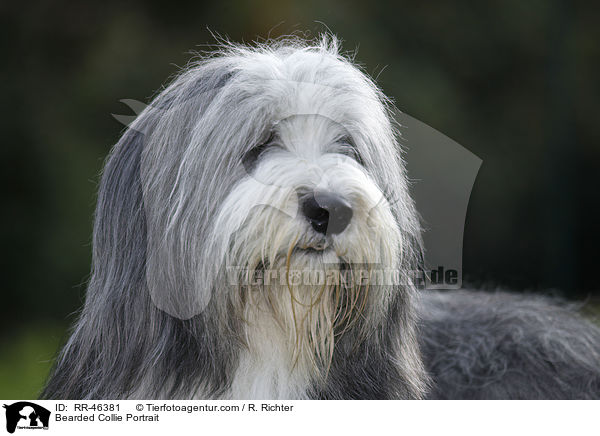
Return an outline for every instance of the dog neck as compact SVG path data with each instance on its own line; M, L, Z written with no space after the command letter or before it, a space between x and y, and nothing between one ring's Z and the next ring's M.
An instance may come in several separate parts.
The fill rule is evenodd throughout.
M322 286L302 286L272 285L249 291L251 295L247 302L244 321L245 329L245 346L240 353L238 366L233 379L229 395L233 399L299 399L308 398L308 391L316 384L325 379L331 361L334 344L334 334L335 306L332 301L332 293L334 288Z

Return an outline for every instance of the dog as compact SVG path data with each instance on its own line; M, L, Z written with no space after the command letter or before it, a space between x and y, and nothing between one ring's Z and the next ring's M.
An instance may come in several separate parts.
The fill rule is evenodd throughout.
M422 268L423 256L420 221L411 197L390 100L354 62L340 53L339 41L327 34L311 41L291 37L249 46L226 43L186 67L131 124L108 156L100 182L93 237L93 268L84 307L41 395L47 399L139 399L146 398L247 399L600 398L600 329L570 310L546 299L475 291L441 292L418 290L410 276Z

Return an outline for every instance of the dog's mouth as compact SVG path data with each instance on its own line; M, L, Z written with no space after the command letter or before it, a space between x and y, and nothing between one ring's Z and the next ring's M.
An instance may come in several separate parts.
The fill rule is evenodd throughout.
M296 244L292 252L292 254L304 253L314 255L321 255L325 253L333 250L332 242L324 238L319 240L313 240L308 242L300 243Z
M325 247L319 246L315 247L311 246L302 246L304 247L296 246L291 254L304 253L312 255L321 255L326 253L332 251L332 247Z
M338 251L332 244L316 245L311 244L309 245L298 245L291 251L291 257L295 257L311 263L314 266L325 264L338 264L343 258ZM315 264L312 262L318 262Z

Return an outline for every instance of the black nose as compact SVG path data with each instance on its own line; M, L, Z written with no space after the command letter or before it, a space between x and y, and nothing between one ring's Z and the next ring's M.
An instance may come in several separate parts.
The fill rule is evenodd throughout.
M310 194L303 198L302 205L302 212L309 222L315 231L324 234L339 234L347 227L351 220L353 212L349 203L340 197L334 194L326 192L316 192Z

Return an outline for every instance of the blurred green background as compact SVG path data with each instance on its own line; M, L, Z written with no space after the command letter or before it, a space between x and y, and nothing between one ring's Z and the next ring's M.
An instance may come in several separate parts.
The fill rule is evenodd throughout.
M215 42L209 30L241 43L301 31L313 36L328 28L343 39L345 50L359 50L356 58L405 112L449 136L484 160L470 202L464 240L464 274L474 285L507 286L517 290L557 293L569 299L591 301L598 296L599 197L600 127L598 104L600 93L600 8L597 2L539 1L498 1L459 3L436 1L321 1L189 2L127 1L79 2L35 0L27 3L5 2L0 3L0 78L3 93L0 119L3 210L1 215L3 284L0 318L0 398L34 398L40 389L52 359L83 300L90 261L92 220L98 176L104 158L124 128L110 114L132 114L119 100L127 98L145 101L190 58L190 52Z

